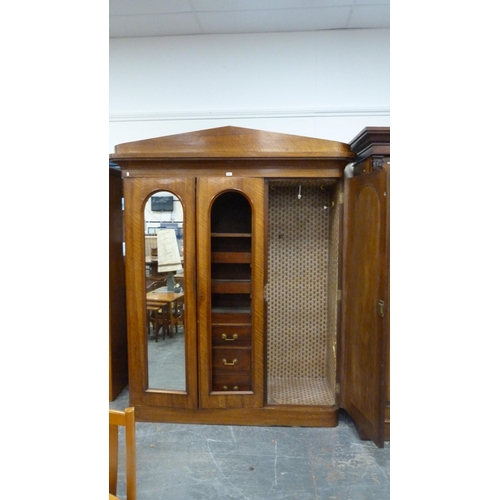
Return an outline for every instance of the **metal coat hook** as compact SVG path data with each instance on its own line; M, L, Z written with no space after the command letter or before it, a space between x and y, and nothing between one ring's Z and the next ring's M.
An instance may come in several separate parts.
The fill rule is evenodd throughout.
M301 198L301 185L299 185L298 199L300 200Z

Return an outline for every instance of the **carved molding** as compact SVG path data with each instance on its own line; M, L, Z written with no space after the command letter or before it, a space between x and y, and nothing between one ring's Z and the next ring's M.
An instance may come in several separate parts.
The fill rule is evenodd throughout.
M372 171L377 171L382 170L384 164L384 160L383 157L374 157L372 160Z

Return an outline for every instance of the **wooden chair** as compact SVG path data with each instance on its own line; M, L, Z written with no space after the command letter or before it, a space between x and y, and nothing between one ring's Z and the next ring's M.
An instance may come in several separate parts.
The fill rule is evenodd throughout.
M170 316L169 321L169 330L174 326L177 334L178 330L178 325L183 326L184 306L184 298L182 297L181 299L177 299L171 306Z
M166 312L168 309L168 304L164 303L152 302L147 301L147 319L148 323L147 328L148 333L151 325L155 335L155 340L157 343L158 339L159 330L163 328L163 340L165 340L165 335L168 331L170 337L168 325L169 325L168 315Z
M152 291L161 287L166 286L166 284L167 278L158 278L146 277L146 293Z
M109 410L109 487L110 499L115 498L117 490L118 468L118 431L120 426L125 427L125 454L126 476L126 488L127 500L136 500L136 455L135 432L135 415L133 406L124 410L126 411Z
M157 302L151 302L147 301L147 332L150 333L150 327L152 327L155 335L155 341L158 341L159 330L163 328L163 340L165 340L165 335L168 331L168 316L164 307L166 304L160 304ZM166 278L162 279L157 279L147 285L146 292L147 293L166 285Z

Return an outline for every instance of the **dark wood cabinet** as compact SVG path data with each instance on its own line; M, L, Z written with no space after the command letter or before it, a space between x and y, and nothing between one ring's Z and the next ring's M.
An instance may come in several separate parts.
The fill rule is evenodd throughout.
M125 266L123 254L123 245L124 237L123 233L122 188L122 182L120 172L114 168L110 168L109 173L109 283L109 400L113 401L123 390L127 385L128 379L126 305L125 288Z
M337 426L339 408L345 408L352 416L363 438L373 439L380 447L388 437L389 418L388 317L389 313L388 274L389 193L388 188L389 128L366 128L351 144L233 127L224 127L116 145L110 159L120 167L124 188L125 210L126 278L130 404L136 408L137 420L223 424ZM158 389L151 385L146 301L144 208L150 196L161 191L172 193L182 206L184 308L183 327L185 386L181 389ZM354 176L346 178L344 172L347 165L353 166ZM173 368L166 362L161 369L167 373Z

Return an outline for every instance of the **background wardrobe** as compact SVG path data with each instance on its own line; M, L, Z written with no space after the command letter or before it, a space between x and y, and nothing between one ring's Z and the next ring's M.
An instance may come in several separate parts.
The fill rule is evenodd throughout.
M350 413L363 439L373 439L379 447L389 438L389 181L390 128L365 128L350 144L235 127L224 127L116 145L111 157L110 184L116 192L123 188L126 304L112 309L114 317L126 314L129 395L138 420L224 424L337 426L339 407ZM151 345L163 342L148 333L145 225L144 210L153 195L173 195L183 208L178 234L182 258L183 310L181 330L171 336L182 339L186 385L180 390L151 384ZM116 264L110 267L110 294L119 294L122 267ZM121 198L110 196L111 213L121 210ZM123 325L117 320L110 322L110 340L117 343L113 325ZM110 359L110 375L124 361ZM122 259L115 241L113 260ZM116 187L118 170L123 185ZM169 363L162 368L168 375Z

